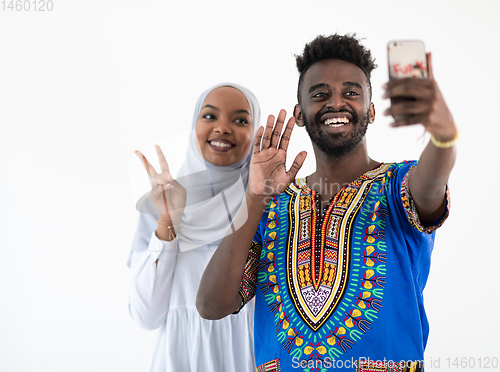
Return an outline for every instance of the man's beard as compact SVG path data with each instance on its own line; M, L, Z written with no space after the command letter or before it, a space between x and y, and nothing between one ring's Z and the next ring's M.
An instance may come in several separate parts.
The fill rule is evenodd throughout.
M321 151L333 157L343 157L352 151L363 139L367 131L369 120L369 108L364 116L360 121L357 113L353 111L343 110L337 111L331 110L324 112L318 112L314 118L312 123L308 120L307 116L303 114L303 119L307 133L308 133L311 140ZM335 134L327 133L324 129L325 125L320 118L328 112L333 113L346 112L351 115L350 125L354 128L348 133L341 133Z

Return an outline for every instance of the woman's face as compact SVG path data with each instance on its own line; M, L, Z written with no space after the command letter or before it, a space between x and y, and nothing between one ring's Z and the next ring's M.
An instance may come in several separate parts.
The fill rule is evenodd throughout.
M246 156L250 148L253 135L252 119L248 102L242 92L232 87L218 87L208 94L202 106L196 125L196 133L199 143L202 155L205 160L217 166L227 166L238 162Z

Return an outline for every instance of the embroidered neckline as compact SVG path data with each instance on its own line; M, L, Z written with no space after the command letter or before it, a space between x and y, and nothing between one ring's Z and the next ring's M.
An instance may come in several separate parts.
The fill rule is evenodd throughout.
M311 224L310 247L310 259L311 265L310 278L315 290L318 291L324 272L326 236L331 214L338 202L343 200L346 189L355 188L362 182L373 179L386 172L393 163L379 163L376 167L371 170L366 172L348 184L343 187L334 195L330 199L327 205L323 209L319 204L319 194L313 190L308 186L306 181L307 177L296 179L293 185L297 187L298 194L309 197L311 201Z

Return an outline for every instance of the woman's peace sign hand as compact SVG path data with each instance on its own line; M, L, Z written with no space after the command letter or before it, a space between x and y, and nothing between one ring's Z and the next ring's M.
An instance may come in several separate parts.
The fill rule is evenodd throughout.
M186 189L173 178L169 171L168 164L163 153L158 145L155 146L161 169L161 173L157 173L155 169L141 152L137 151L135 152L144 166L150 178L152 189L150 195L150 199L159 215L159 221L167 226L171 225L175 227L180 225L180 221L185 207L186 199Z

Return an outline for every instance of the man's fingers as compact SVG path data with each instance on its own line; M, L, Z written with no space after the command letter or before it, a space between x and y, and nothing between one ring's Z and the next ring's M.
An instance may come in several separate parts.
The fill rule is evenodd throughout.
M385 93L385 97L393 99L402 97L407 98L414 98L420 100L431 100L434 95L434 87L432 82L427 79L406 78L408 79L400 79L394 80L389 82L387 89Z
M433 74L432 61L432 55L430 51L426 56L427 58L427 65L428 77L430 80L434 80Z
M275 118L273 115L269 115L267 121L265 129L263 134L262 141L262 149L268 149L271 142L271 140L272 133L274 126L274 122Z
M383 114L390 115L395 117L399 116L416 115L421 115L430 113L432 106L431 102L409 101L402 101L397 103L393 103L390 108L388 108Z
M272 147L277 148L280 141L281 133L286 115L286 111L284 110L280 110L280 112L272 133L272 135L270 147Z
M135 151L135 153L139 158L141 162L145 168L149 176L152 177L156 176L157 174L154 168L149 162L145 156L139 151Z
M260 152L261 146L261 142L264 130L264 127L260 126L257 131L256 134L253 146L253 154L256 154Z
M280 146L279 148L284 150L287 151L292 132L295 125L295 118L292 116L288 121L284 131L281 137Z
M422 124L425 126L428 115L423 114L425 115L410 115L402 117L397 117L394 122L389 125L392 127L398 127L411 125Z
M298 172L302 166L305 160L307 155L307 151L302 151L296 156L292 165L290 169L287 173L287 174L292 183Z
M273 115L269 115L266 126L263 136L262 143L262 149L266 149L270 147L275 147L277 149L280 138L281 132L286 116L286 111L282 109L279 113L275 123L275 119Z

